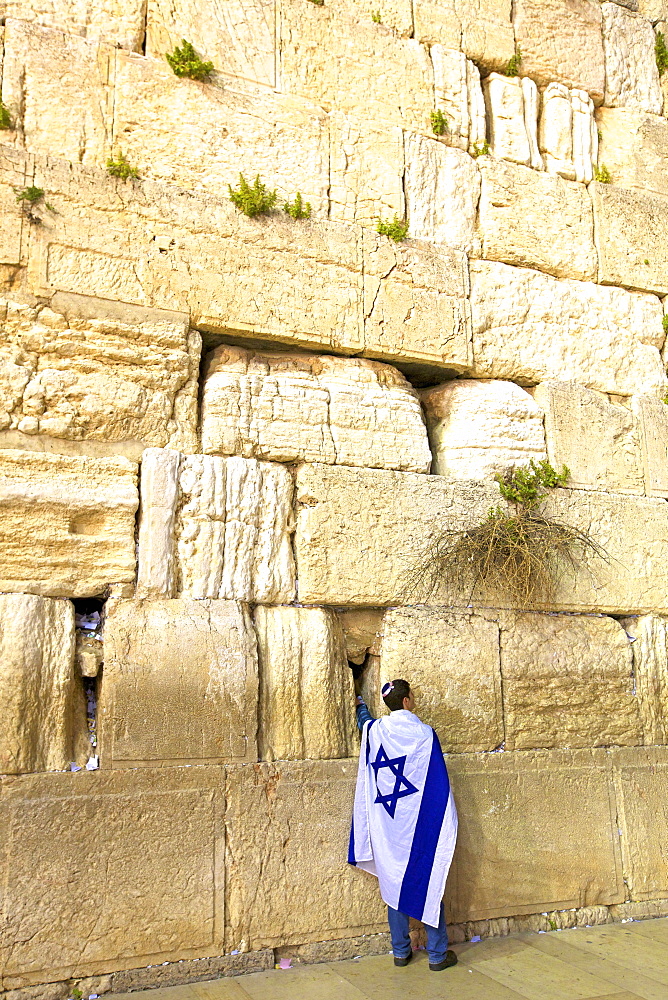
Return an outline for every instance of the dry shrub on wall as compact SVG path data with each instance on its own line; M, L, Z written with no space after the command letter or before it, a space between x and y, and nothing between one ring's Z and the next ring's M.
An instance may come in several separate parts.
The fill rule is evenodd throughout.
M472 528L457 530L437 529L431 537L426 556L407 584L404 595L407 600L429 601L444 591L468 592L469 601L478 592L491 599L509 601L513 607L552 604L559 583L565 572L576 573L589 552L608 562L609 558L604 548L585 531L551 518L542 508L550 490L566 484L570 472L565 466L558 474L547 461L531 462L529 467L514 470L496 478L501 494L507 505L491 507L485 520Z

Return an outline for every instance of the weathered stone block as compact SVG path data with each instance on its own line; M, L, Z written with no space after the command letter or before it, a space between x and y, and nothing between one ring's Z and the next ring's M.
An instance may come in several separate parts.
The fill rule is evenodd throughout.
M575 166L573 158L573 111L569 89L561 83L550 83L542 96L542 106L539 131L539 146L544 155L545 166L548 172L571 180L575 180Z
M264 760L315 759L341 758L353 755L358 745L354 711L355 696L352 672L348 666L342 629L335 613L329 609L293 607L260 607L255 612L260 674L259 726L258 739L260 758Z
M603 100L605 78L600 4L591 0L517 0L513 9L513 21L516 41L522 56L521 71L543 87L554 81L587 91L597 104Z
M582 186L551 175L489 157L479 159L482 179L479 224L482 241L482 254L486 259L533 268L561 277L585 280L596 278L598 260L594 243L593 214L589 197Z
M445 114L448 130L440 138L441 142L467 151L472 149L476 144L484 142L486 135L485 104L478 67L460 51L436 44L431 46L430 55L433 65L436 108Z
M524 91L519 77L508 77L493 72L484 82L484 91L488 117L491 146L495 156L521 164L530 165L532 161L532 148L525 118ZM531 131L535 133L536 121L531 123Z
M460 615L434 608L401 608L387 611L383 621L379 671L380 686L388 680L406 676L416 696L416 712L423 721L435 729L445 753L464 753L495 749L504 741L498 624L473 615ZM378 715L386 711L379 697L371 712Z
M210 767L25 776L2 779L0 838L5 866L3 876L5 905L3 986L8 989L158 963L223 953L221 918L223 900L222 829L223 773L221 767ZM39 857L40 877L35 879L35 859Z
M609 402L604 394L584 387L575 382L553 382L541 383L534 391L534 398L544 411L548 458L555 469L565 464L570 471L568 486L574 488L597 489L626 493L642 494L646 491L640 431L632 410L626 406Z
M668 667L667 619L653 614L632 618L622 619L621 624L632 643L633 671L636 684L640 715L643 729L643 742L647 745L668 743Z
M594 207L595 235L599 258L599 281L663 294L668 292L668 251L664 237L668 218L668 198L649 192L623 189L614 185L595 183L590 188Z
M333 112L328 116L329 132L329 218L348 223L352 222L374 227L379 218L405 217L403 184L404 164L404 136L400 126L383 126L343 112Z
M599 108L596 114L596 120L601 136L599 151L599 159L609 170L613 183L623 187L655 192L662 195L668 195L668 121L660 116L629 108Z
M75 693L74 650L74 611L71 602L20 594L0 594L0 773L65 770L69 765L73 751L73 722L72 713Z
M229 766L227 770L226 799L226 945L229 951L239 947L254 949L329 940L385 930L386 910L380 899L376 879L345 864L358 759L335 761L278 762L271 764Z
M377 608L368 610L356 610L339 612L339 617L343 630L347 660L358 665L363 664L368 654L377 655L380 651L380 638L383 616L383 612Z
M284 466L240 457L180 456L173 451L148 449L142 463L142 506L140 511L137 596L211 598L271 603L290 602L294 597L294 565L290 541L293 485L290 473Z
M381 24L392 29L401 37L413 37L413 21L412 0L383 0L377 10L381 15ZM344 13L351 17L368 22L371 17L371 12L365 0L331 0L329 6L338 12Z
M598 132L594 115L594 105L592 100L585 91L573 89L570 93L573 116L572 120L573 136L573 158L576 180L581 182L588 183L594 178L594 166L597 162L599 145Z
M237 602L183 599L171 601L109 601L104 631L105 661L98 708L99 753L102 768L216 763L257 760L257 715L258 675L255 637L249 611Z
M511 382L459 379L422 391L421 396L425 410L433 456L432 473L459 479L490 479L521 465L527 465L531 459L538 461L546 457L542 410L525 390Z
M474 161L462 149L451 148L432 138L407 133L405 143L406 165L404 181L410 232L413 237L451 246L461 250L470 250L473 244L478 201L480 193L480 175Z
M638 700L635 691L631 646L622 625L610 618L524 614L511 619L501 618L501 668L506 750L521 750L540 748L571 748L614 745L637 745L643 741Z
M421 0L414 4L415 36L419 41L434 44L439 43L451 49L461 49L468 57L488 70L503 70L514 53L514 35L511 20L511 0L436 0Z
M408 471L429 472L431 459L424 420L416 393L398 370L374 361L299 354L260 353L222 344L209 355L206 362L202 402L202 448L206 454L239 455L281 462L319 462L367 467L397 468Z
M3 10L7 18L37 23L83 37L90 41L100 40L139 52L144 38L145 16L145 3L140 0L125 2L121 0L37 0L5 0Z
M651 23L642 16L626 10L612 2L605 2L601 5L605 62L605 104L610 107L631 107L650 112L661 113L663 101L661 85L654 52L655 36Z
M631 397L631 407L639 427L645 479L645 491L648 495L668 497L668 409L665 403L655 396L644 395Z
M459 815L458 843L446 893L448 923L617 902L625 898L614 797L605 750L579 751L525 752L448 757L448 767Z
M123 322L103 302L72 299L63 305L67 316L48 307L24 305L10 300L0 300L0 431L18 431L24 447L30 450L32 438L41 435L73 441L104 442L109 448L139 459L144 446L174 444L189 452L197 449L197 399L201 337L195 330L189 332L187 318L140 308L126 308Z
M658 299L616 288L606 288L593 283L556 279L529 269L479 261L471 263L471 300L474 364L471 372L475 377L509 379L526 385L550 379L574 380L590 388L625 395L651 391L665 382L659 353L663 340L661 309ZM601 241L598 235L597 242L601 253Z
M612 752L612 760L618 797L619 820L625 877L632 900L665 899L668 895L668 865L662 848L668 834L665 805L665 790L668 765L668 754L665 747L621 749Z
M22 151L17 150L8 145L2 145L0 149L0 264L18 265L22 260L22 240L27 238L29 226L25 213L19 210L16 199L17 192L33 183L33 165L31 159ZM23 253L27 252L26 246Z
M138 505L136 464L123 458L87 459L18 451L0 451L0 591L30 593L58 597L93 596L102 593L110 583L133 581L135 572L134 535L135 512Z

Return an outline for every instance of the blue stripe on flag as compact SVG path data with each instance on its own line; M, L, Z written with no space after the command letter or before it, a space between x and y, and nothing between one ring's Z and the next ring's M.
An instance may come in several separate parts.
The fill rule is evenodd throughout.
M410 855L403 879L397 909L403 913L420 920L425 906L434 857L444 818L450 792L449 781L438 737L434 731L430 759L419 813L413 837Z
M367 766L369 763L370 755L369 732L374 723L379 720L375 719L371 719L368 723L366 731L366 758L365 762Z
M354 817L351 822L351 826L349 843L348 854L348 863L352 865L356 865L356 861L354 851Z

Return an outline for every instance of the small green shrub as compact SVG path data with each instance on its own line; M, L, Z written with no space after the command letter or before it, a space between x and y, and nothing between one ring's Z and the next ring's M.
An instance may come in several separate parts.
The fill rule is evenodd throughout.
M205 62L198 57L191 43L182 38L182 45L180 49L177 45L173 52L165 54L168 63L177 77L185 77L200 81L207 79L213 70L213 63L209 61Z
M661 400L664 404L668 405L668 391L661 399Z
M647 266L649 266L650 262L649 259L644 259L644 264Z
M137 169L131 166L124 154L120 153L115 161L112 157L107 160L107 171L111 176L120 178L124 180L131 178L135 179L139 177L139 173Z
M276 190L269 191L257 174L252 188L241 174L239 174L239 188L235 191L229 184L228 187L231 201L237 208L247 216L252 218L260 215L269 213L275 206L277 198Z
M507 77L514 77L519 75L519 70L522 59L522 55L519 46L518 46L513 56L509 61L504 72Z
M40 202L44 197L44 189L34 186L28 186L16 194L16 202L27 204L33 206Z
M398 243L402 241L406 238L408 231L408 222L404 220L400 220L396 214L391 222L379 219L377 223L376 230L379 234L387 236Z
M432 130L434 134L440 136L450 133L450 129L449 122L447 118L439 108L430 115Z
M490 147L488 142L484 141L482 144L474 143L472 147L472 157L477 158L483 155L490 155Z
M318 6L323 6L324 4L324 0L310 0L311 3Z
M371 16L374 23L379 24L381 23L381 14L380 10L377 10L372 12Z
M600 167L594 166L594 178L597 182L605 184L611 183L611 177L609 171L605 165L601 165Z
M494 478L498 484L502 497L507 501L521 506L526 509L534 509L547 495L547 490L564 486L570 476L570 470L564 465L558 474L547 460L543 460L537 463L531 460L529 466L516 469L504 476L498 475Z
M668 315L664 315L664 316L662 320L662 326L664 334L668 335Z
M4 103L0 99L0 130L7 130L12 127L11 118L9 110Z
M311 215L311 204L308 202L303 202L301 194L298 191L293 202L286 201L282 209L295 220L309 218Z
M664 36L662 32L657 32L655 44L655 54L657 67L660 77L668 67L668 49L665 42Z

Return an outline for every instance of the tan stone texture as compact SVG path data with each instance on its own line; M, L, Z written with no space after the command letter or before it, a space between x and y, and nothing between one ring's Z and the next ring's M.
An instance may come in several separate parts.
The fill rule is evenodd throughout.
M593 213L590 200L583 186L554 176L490 157L481 157L479 161L482 179L479 222L483 258L536 269L558 277L588 280L596 278L598 261L594 241Z
M462 149L450 148L437 140L420 135L407 134L405 143L406 163L404 182L410 230L412 237L469 251L472 246L480 188L480 175L474 161Z
M102 768L218 763L257 760L257 717L258 673L255 637L249 611L237 602L181 600L111 601L107 606L104 634L105 661L98 707L98 749Z
M597 104L603 100L605 82L602 37L602 23L600 5L594 0L517 0L512 10L516 41L522 56L521 71L543 87L554 81L587 91Z
M100 303L97 316L77 315L76 307L68 317L47 307L25 305L11 300L0 300L0 429L24 432L28 449L32 435L43 435L71 440L122 443L139 457L144 446L174 444L190 452L197 449L197 400L200 347L200 335L195 331L189 332L185 318L136 308L127 310L126 323L104 315L104 303Z
M102 593L108 584L133 580L135 571L134 535L135 512L138 505L136 464L122 458L84 459L17 451L0 451L0 591L31 593L55 597L93 596Z
M668 198L650 192L624 189L614 184L595 184L590 187L594 207L595 235L599 258L599 281L662 294L668 293L668 251L665 240L665 233L668 222Z
M666 773L668 764L665 748L636 748L615 750L612 757L618 796L619 824L622 830L622 847L625 877L631 898L640 901L656 898L665 899L668 895L668 865L664 849L668 828L665 801Z
M555 469L566 465L570 471L568 485L572 488L598 489L624 493L643 494L645 490L642 443L638 423L629 407L610 402L604 394L584 387L575 382L542 382L534 391L534 398L544 411L548 458Z
M655 35L651 23L640 15L623 9L615 2L606 2L601 5L603 21L603 36L605 60L605 104L609 107L630 107L661 114L663 102L660 79L655 56Z
M223 344L208 355L204 369L202 403L202 449L206 454L239 455L280 462L319 462L366 467L394 468L405 471L428 472L431 460L425 425L418 397L406 379L395 369L375 361L290 353L254 352Z
M635 692L631 647L624 629L616 620L604 617L558 616L528 614L501 621L501 667L506 750L522 750L540 748L572 748L617 745L637 745L642 742L639 700Z
M220 767L115 772L87 772L6 778L1 782L2 804L0 839L5 867L2 880L5 888L3 985L7 989L19 989L42 983L224 952L221 919L223 900L223 844L222 815L224 772ZM36 858L39 862L39 879L35 878Z
M345 864L357 766L357 758L338 761L292 761L228 767L226 790L226 950L284 946L386 931L386 908L381 902L375 878Z
M667 619L653 614L633 618L621 619L621 625L625 629L631 643L634 676L636 684L640 715L643 729L643 743L648 744L668 744L668 668Z
M548 172L571 180L575 180L575 166L573 158L573 111L569 89L560 83L550 83L542 96L542 107L539 131L539 141L540 149L544 154L544 162Z
M474 364L471 374L476 377L506 379L529 385L550 379L572 380L593 389L624 395L649 391L663 385L664 373L659 354L663 341L661 307L657 298L585 282L557 279L526 268L516 268L499 263L471 262L471 300ZM608 253L609 248L602 249L599 229L597 240L600 254ZM623 236L618 229L615 238L622 242Z
M0 594L0 773L13 773L64 770L69 766L73 751L73 706L75 697L74 646L74 612L71 602L21 594Z
M434 44L439 43L453 49L460 48L472 60L489 70L502 70L514 53L514 34L511 22L511 0L421 0L414 4L415 34L419 41Z
M379 4L373 11L380 14L380 23L386 27L390 28L400 36L405 37L413 37L413 5L412 0L380 0ZM368 22L371 18L371 11L366 0L330 0L329 4L335 11L344 13L357 20Z
M527 391L511 382L490 380L459 379L422 391L421 396L426 416L433 456L432 473L459 479L490 479L522 465L527 465L531 459L538 461L546 457L542 410Z
M405 217L405 209L403 185L404 163L404 136L401 127L372 122L359 117L359 108L357 114L334 111L328 116L329 136L329 217L333 220L375 227L379 218Z
M447 762L459 817L458 845L448 882L446 909L449 922L622 902L625 896L614 800L605 750L528 752L449 757Z
M489 127L491 149L495 156L521 164L530 165L532 158L532 150L526 123L523 90L520 78L493 73L484 82L484 91Z
M498 625L481 617L428 608L402 608L389 610L384 617L380 659L380 685L395 678L407 676L416 699L416 712L423 721L435 728L445 753L464 753L495 750L504 740ZM380 714L384 707L380 700L371 710L373 714Z
M139 0L55 0L4 0L3 12L7 18L31 22L62 30L67 33L81 36L90 41L98 40L140 52L144 36L145 14L145 3Z
M32 183L32 166L25 154L7 145L1 145L0 150L0 264L20 265L22 258L22 242L27 240L29 227L24 213L17 212L16 193Z
M640 430L645 482L645 491L648 495L668 497L668 409L665 403L655 396L639 395L631 398L631 407Z
M103 663L103 648L102 637L94 633L89 633L77 628L75 647L75 661L78 672L82 677L92 678L98 676Z
M138 598L153 597L171 597L175 595L177 584L177 568L174 541L175 522L179 491L178 485L181 456L176 450L151 448L143 453L141 465L139 523L138 531L137 574L136 594Z
M596 122L601 134L599 150L599 162L606 166L614 183L626 188L635 188L668 196L668 121L660 116L629 108L599 108L596 115Z
M352 672L348 666L342 629L335 612L329 609L293 607L260 607L255 610L255 626L257 634L260 677L259 722L258 741L260 760L326 759L347 757L354 754L358 745L354 708L354 689Z
M367 610L356 610L339 612L339 618L343 631L347 660L360 666L364 662L368 654L377 655L380 651L380 638L383 616L383 612L377 608Z
M437 44L430 47L430 57L433 65L436 108L446 115L447 130L439 139L441 143L468 151L473 149L474 145L484 141L486 136L485 108L479 68L460 51Z

